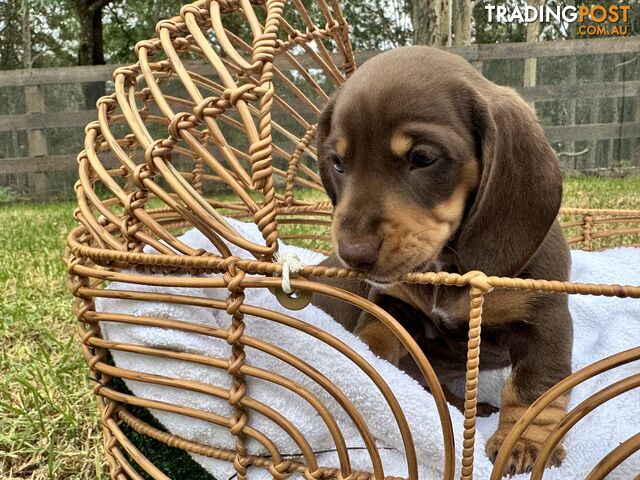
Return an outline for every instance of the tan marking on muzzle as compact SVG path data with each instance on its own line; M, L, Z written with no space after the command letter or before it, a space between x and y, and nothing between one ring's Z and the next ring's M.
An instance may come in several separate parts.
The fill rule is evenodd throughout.
M382 238L382 244L378 262L391 271L395 268L410 269L438 255L440 249L450 234L448 223L439 221L434 215L432 211L414 203L398 197L391 196L385 200L384 207L385 216L379 231Z

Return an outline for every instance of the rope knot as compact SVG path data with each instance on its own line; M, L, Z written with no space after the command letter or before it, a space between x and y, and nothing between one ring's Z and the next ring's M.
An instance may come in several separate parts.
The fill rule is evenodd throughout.
M477 271L470 271L463 275L461 278L465 281L472 287L477 289L485 293L492 291L494 287L487 281L488 277L483 272Z
M178 139L182 138L181 133L182 130L187 130L191 129L195 127L197 123L197 119L192 113L188 112L179 112L173 116L168 127L168 131L174 139Z
M284 253L276 252L273 257L278 263L282 265L282 290L288 295L292 294L294 290L291 288L290 279L290 275L299 273L304 267L299 258L295 253L287 252Z
M252 91L257 87L251 83L247 83L239 86L235 88L228 88L223 91L223 98L229 102L232 107L236 108L237 102L241 100L247 102L255 101L259 97Z

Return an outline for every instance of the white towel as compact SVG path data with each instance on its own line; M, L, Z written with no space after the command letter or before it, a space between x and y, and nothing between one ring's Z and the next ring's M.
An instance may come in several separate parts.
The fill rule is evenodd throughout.
M376 440L386 475L407 476L406 464L400 432L388 406L369 378L341 354L327 345L292 328L271 321L246 316L246 334L276 345L306 362L331 380L356 407ZM439 419L433 399L415 380L385 361L375 357L361 341L313 305L293 314L282 307L267 289L247 289L245 303L288 314L326 331L350 347L377 370L397 397L411 428L418 458L420 478L441 478L444 452ZM640 344L640 300L579 296L569 297L575 332L573 368L578 369L601 358ZM631 391L605 404L575 426L564 440L569 454L561 467L548 470L544 479L569 480L583 478L601 457L640 429L640 391ZM247 376L248 395L272 408L292 422L308 441L314 451L332 450L335 446L321 418L302 398L284 388ZM200 335L159 328L101 322L103 337L113 341L201 354L227 359L231 349L224 341ZM343 432L354 469L372 469L362 440L352 421L328 393L296 369L272 356L247 347L247 364L278 373L306 387L326 405ZM640 285L640 249L617 249L599 253L573 252L573 281ZM98 311L167 318L227 329L231 321L226 312L191 306L99 298L95 303ZM123 368L229 388L231 380L225 371L180 361L112 351L115 364ZM217 447L233 449L235 441L226 428L185 416L152 410L153 415L171 432L184 438ZM233 411L226 401L207 395L134 381L126 381L128 388L138 396L196 408L228 417ZM475 478L488 479L492 465L484 454L484 445L497 426L498 414L479 419L476 440ZM250 425L274 441L282 454L297 454L301 451L282 429L262 415L250 411ZM573 391L570 408L604 386L640 370L635 363L588 381ZM114 283L108 288L180 294L218 299L227 298L226 289L172 288ZM480 399L498 404L500 388L509 372L495 371L480 375ZM193 454L193 458L219 480L230 478L235 472L231 463ZM608 479L629 479L640 471L640 454L636 454L616 469ZM191 247L217 251L202 234L193 229L180 239ZM450 410L456 442L456 458L460 459L462 439L462 414L452 406ZM281 252L295 252L304 264L317 264L322 258L319 254L296 247L281 245ZM255 225L228 220L246 238L260 243L261 237ZM337 455L331 452L318 454L319 465L338 467ZM249 454L266 455L268 451L251 439L248 444ZM250 468L249 479L272 478L264 469ZM231 245L232 254L249 259L247 252Z

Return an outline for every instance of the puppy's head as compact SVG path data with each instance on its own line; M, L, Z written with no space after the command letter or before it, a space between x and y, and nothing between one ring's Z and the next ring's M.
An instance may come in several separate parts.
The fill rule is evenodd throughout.
M370 280L383 284L394 282L407 272L431 270L445 251L453 254L461 271L478 269L492 275L514 275L523 269L546 235L558 211L561 197L561 177L557 160L531 110L514 92L491 84L461 58L429 47L408 47L382 54L363 64L333 97L321 115L318 126L318 161L323 184L334 205L332 235L339 258L349 267L368 272Z

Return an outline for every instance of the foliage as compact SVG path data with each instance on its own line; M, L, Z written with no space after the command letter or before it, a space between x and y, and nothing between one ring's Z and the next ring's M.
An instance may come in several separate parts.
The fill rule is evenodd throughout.
M488 13L484 6L491 5L495 5L497 2L490 0L480 0L475 3L473 14L474 20L476 43L494 43L510 41L517 42L525 41L526 28L524 24L510 23L506 24L498 23L489 23L488 18ZM526 3L522 1L516 2L499 2L500 3L521 4Z
M76 63L77 35L78 29L70 0L55 1L49 0L3 0L0 4L0 69L12 69L23 68L24 46L22 41L24 14L28 13L31 32L32 66L38 68L71 65Z
M0 5L0 69L22 68L23 48L22 30L23 14L26 9L30 14L33 67L71 65L77 63L79 43L79 24L73 0L4 0ZM157 20L176 15L182 2L171 0L103 0L103 33L105 56L108 63L122 63L134 60L133 46L139 41L153 36ZM357 50L386 49L410 44L413 30L410 17L413 0L351 0L339 2L351 27L351 39ZM488 23L486 5L525 6L527 0L477 0L473 10L474 43L516 42L525 40L525 24L510 24ZM577 37L575 28L570 28L565 24L553 23L543 24L540 34L542 40ZM640 27L640 16L637 12L638 1L605 0L599 3L605 6L624 3L632 5L629 34L636 35ZM579 5L587 2L564 0L547 0L546 5L552 8L575 4ZM304 4L312 8L313 0L303 0Z
M19 11L19 0L6 0L0 3L0 68L4 69L11 68L20 68L22 64L22 56L21 39L21 30L22 20Z
M14 69L23 67L24 48L22 34L23 14L26 8L30 17L33 67L43 67L73 65L78 63L79 33L79 24L73 0L6 0L0 3L0 69ZM106 5L103 11L103 33L105 56L107 63L126 63L134 60L133 46L139 41L153 36L158 20L176 15L182 2L171 0L158 0L151 2L144 0L105 0ZM356 0L342 3L345 15L352 28L352 39L357 49L376 49L400 46L408 43L411 36L411 26L405 11L405 0ZM305 5L314 5L311 0L303 0Z
M0 187L0 205L7 203L9 203L14 202L19 199L18 193L13 190L13 189L6 187Z
M104 10L104 30L105 50L108 63L123 63L132 61L134 57L133 46L139 41L152 37L154 33L156 24L159 20L174 16L178 13L181 3L174 0L157 0L151 3L147 0L121 0L110 3Z
M402 46L411 43L412 30L407 7L408 3L400 0L360 0L356 1L341 2L341 7L347 21L351 27L351 39L356 50L379 50Z

